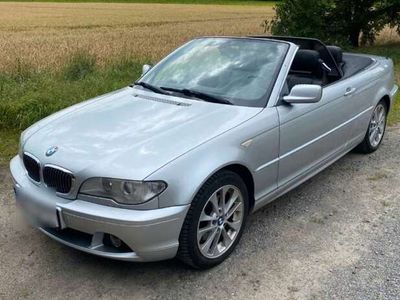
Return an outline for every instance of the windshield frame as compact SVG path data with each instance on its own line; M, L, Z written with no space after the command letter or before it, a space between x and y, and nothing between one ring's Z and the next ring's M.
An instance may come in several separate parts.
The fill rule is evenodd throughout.
M178 51L190 43L196 40L209 39L218 39L243 40L252 40L256 42L275 43L282 44L286 45L281 57L277 61L277 65L275 69L273 74L271 74L271 79L269 85L266 89L264 94L260 98L255 101L241 101L244 103L238 103L237 98L236 101L232 101L234 106L254 107L258 107L262 108L266 107L268 103L275 85L277 81L279 73L280 73L284 62L289 52L291 44L290 42L280 40L266 39L251 37L224 36L223 36L206 36L202 37L198 37L191 40L182 45L162 59L147 72L138 79L138 82L147 82L145 77L150 77L152 73L157 71L158 67L161 65ZM193 99L184 95L180 95L176 97L182 97L186 98ZM233 98L226 97L227 101ZM170 94L174 97L176 95Z

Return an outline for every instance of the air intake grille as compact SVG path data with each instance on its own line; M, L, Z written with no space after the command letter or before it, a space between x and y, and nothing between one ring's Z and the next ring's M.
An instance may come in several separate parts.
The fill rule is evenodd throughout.
M60 193L67 194L71 190L73 179L73 175L60 169L54 167L46 166L45 166L43 170L43 179L45 183L48 187L52 187L56 189L56 191Z
M28 174L31 179L37 182L40 182L40 165L39 161L32 157L32 156L25 154L23 156L23 162Z
M183 106L187 107L192 105L188 103L171 100L170 99L160 98L144 95L139 95L137 94L133 96L142 99L144 99L152 101L160 102L162 103L175 105L179 106Z

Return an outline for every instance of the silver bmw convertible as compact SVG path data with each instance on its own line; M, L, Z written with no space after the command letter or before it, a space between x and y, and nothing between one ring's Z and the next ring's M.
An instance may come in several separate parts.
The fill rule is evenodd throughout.
M399 88L395 85L392 59L368 55L345 53L338 47L325 45L318 40L305 38L256 36L251 37L210 37L196 38L177 49L154 66L144 65L142 76L133 85L81 103L58 112L36 123L21 134L19 153L10 163L17 203L26 218L43 233L59 242L79 250L109 258L130 261L155 261L177 257L194 268L208 268L219 264L231 254L241 237L248 215L297 186L355 148L366 154L378 150L385 132L386 118Z

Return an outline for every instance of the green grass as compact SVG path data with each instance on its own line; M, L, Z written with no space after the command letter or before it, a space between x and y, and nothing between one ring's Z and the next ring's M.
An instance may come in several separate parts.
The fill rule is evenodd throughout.
M378 45L380 46L364 47L356 50L356 51L364 53L372 54L386 57L390 57L393 61L395 65L395 70L398 81L400 76L400 43L391 43L393 44ZM400 122L400 95L399 93L395 102L394 106L391 111L388 118L388 124L393 125ZM400 82L397 82L398 85Z
M44 71L33 71L27 66L23 66L17 65L14 70L6 73L0 73L0 114L2 117L0 120L0 130L22 130L35 122L56 111L81 101L119 88L127 85L135 80L139 76L141 68L141 63L128 61L116 63L104 68L98 68L94 60L91 56L84 53L80 53L73 56L65 67L61 72L55 73Z
M97 66L94 58L85 53L77 53L69 59L63 70L59 72L45 71L38 71L17 61L12 71L0 73L0 122L0 165L8 162L11 157L17 153L18 137L21 131L35 122L56 111L89 98L126 86L140 76L142 62L135 61L121 61L101 68ZM391 57L394 61L396 66L396 73L400 75L400 44L378 46L358 49L356 51ZM400 122L400 95L389 117L389 126Z
M400 94L399 96L398 94L397 99L388 118L388 125L391 126L396 124L400 122Z
M20 132L35 122L56 111L82 101L128 85L140 76L142 62L126 61L118 62L103 68L97 67L94 58L84 53L78 53L71 58L62 71L56 73L49 71L36 71L28 66L17 63L12 71L0 73L0 118L0 165L6 162L17 152L18 138Z
M17 0L16 2L48 2L71 3L152 3L175 4L202 4L225 5L264 5L271 6L275 5L276 1L254 0ZM0 2L9 2L6 0L0 0Z
M18 143L20 131L18 130L0 130L0 167L6 165L12 157L16 155L18 151Z

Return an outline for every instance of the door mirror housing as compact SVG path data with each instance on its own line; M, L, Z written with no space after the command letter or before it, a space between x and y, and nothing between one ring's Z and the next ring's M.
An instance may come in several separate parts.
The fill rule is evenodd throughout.
M152 65L146 64L142 66L142 76L146 74L152 67Z
M322 97L322 88L320 85L304 84L298 84L300 85L295 85L291 90L289 95L283 97L283 101L287 103L293 104L302 103L315 103L320 101Z

